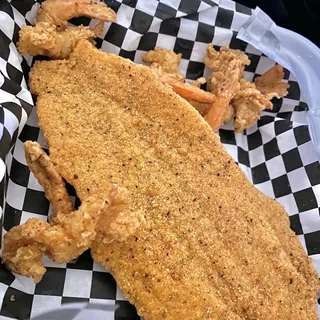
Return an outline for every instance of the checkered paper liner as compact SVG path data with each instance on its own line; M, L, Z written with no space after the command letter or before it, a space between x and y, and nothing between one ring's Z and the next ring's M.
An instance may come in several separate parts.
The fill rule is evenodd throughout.
M298 84L292 74L286 71L284 80L291 84L288 97L274 101L274 110L263 113L258 123L242 134L234 135L232 123L226 125L219 132L222 143L256 187L284 206L290 217L291 227L296 233L308 254L313 260L316 269L320 273L320 219L319 214L320 192L320 166L311 141L306 120L307 105L301 96ZM216 47L227 45L234 49L240 49L248 55L251 61L245 72L246 79L252 80L276 64L253 47L236 38L238 31L250 16L252 10L229 0L137 0L110 1L105 2L118 13L117 23L105 25L103 36L96 40L98 47L107 52L113 52L141 64L141 54L157 46L167 48L182 53L181 71L189 81L209 74L203 63L207 45L212 42ZM37 8L33 0L2 0L0 4L0 138L0 179L5 162L7 170L0 189L0 200L6 195L5 203L0 203L1 207L5 207L2 219L2 234L12 227L23 223L31 217L46 220L50 207L42 188L27 167L22 144L27 140L37 141L45 148L44 138L38 127L36 114L31 94L27 91L28 72L33 61L31 57L20 57L15 46L20 26L31 23ZM31 279L12 274L0 265L0 319L23 319L36 318L43 312L71 302L88 302L95 305L114 306L109 311L114 319L139 319L133 306L126 301L112 276L99 265L92 261L89 252L85 252L75 263L59 265L47 259L43 260L48 270L42 281L35 285ZM90 19L72 19L74 24L94 24ZM74 188L68 186L70 194L76 203Z

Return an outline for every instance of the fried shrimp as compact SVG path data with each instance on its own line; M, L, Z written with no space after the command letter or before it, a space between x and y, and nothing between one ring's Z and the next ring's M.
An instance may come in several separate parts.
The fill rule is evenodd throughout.
M63 212L57 212L55 219L55 224L51 225L44 221L37 219L30 219L23 225L14 227L8 232L4 236L2 260L10 270L29 277L33 278L35 282L39 282L46 270L42 262L43 254L47 256L58 263L66 263L76 258L89 248L96 235L95 228L99 215L103 213L107 206L111 204L110 199L103 199L96 197L92 197L84 201L78 210L67 215Z
M235 112L235 132L238 133L242 132L245 129L250 127L260 118L260 114L262 110L268 109L272 109L273 105L270 100L273 98L279 98L279 96L276 92L272 92L267 94L263 94L256 88L255 84L242 79L240 82L240 89L238 93L231 102Z
M86 39L91 41L103 31L103 22L100 22L96 27L92 29L88 27L81 26L73 27L69 27L61 31L58 30L56 25L51 25L46 22L38 22L35 27L27 26L21 29L19 33L20 36L18 44L18 49L21 54L40 55L44 55L54 59L62 58L63 59L67 58L74 49L77 43L81 39Z
M152 64L155 63L159 64L162 68L163 71L167 73L179 73L179 66L181 59L182 55L181 53L177 54L174 51L157 47L153 50L151 50L147 52L142 55L143 62L147 62Z
M243 54L238 50L230 50L228 46L224 46L218 51L215 50L212 44L210 44L207 49L207 55L204 60L205 65L212 70L207 82L207 89L216 95L217 99L212 105L210 109L205 116L205 119L215 131L217 130L231 114L229 105L234 96L236 95L240 87L240 80L243 75L243 73L245 66L250 64L250 61L247 56Z
M203 90L195 86L193 86L189 84L177 81L173 81L167 78L159 78L162 82L170 85L174 91L182 97L188 100L191 100L196 101L202 103L212 103L216 100L215 96L210 93Z
M91 0L45 0L41 5L38 11L37 22L45 22L54 25L58 27L67 28L67 21L72 18L84 16L90 18L95 18L107 22L115 22L116 18L116 13L103 2L95 2Z
M195 101L199 103L211 103L215 100L215 96L209 92L204 91L197 86L182 82L184 81L180 74L176 73L172 73L164 72L162 68L159 64L155 63L150 66L150 67L156 74L159 78L161 82L170 86L174 92L178 94L182 97L189 101Z
M144 220L140 213L128 209L127 204L130 198L127 190L116 185L110 185L108 192L101 192L97 189L88 197L84 200L78 210L74 211L71 201L67 193L63 180L52 162L37 142L26 141L24 146L28 165L40 184L44 187L45 195L52 204L53 212L50 218L51 224L37 219L30 219L23 225L12 228L4 237L3 262L13 271L33 278L36 282L40 281L45 269L41 261L43 254L47 256L58 263L66 263L74 259L89 248L98 231L104 242L108 243L116 240L121 241L133 233ZM99 226L96 225L99 219Z
M49 156L43 151L38 143L29 141L26 141L24 145L25 152L26 156L26 160L30 170L35 176L40 184L43 186L47 198L51 203L53 208L51 217L50 218L54 220L58 212L69 213L73 211L73 206L70 198L68 194L63 180L50 160Z
M247 55L243 54L240 50L232 50L227 46L222 47L219 52L215 50L212 44L210 44L207 49L207 55L204 60L205 66L212 70L212 72L208 79L207 86L208 90L212 92L217 95L223 93L228 85L229 81L229 76L232 71L235 71L235 73L238 77L238 82L243 77L243 73L245 66L249 65L250 61Z
M283 97L287 95L288 93L288 89L290 86L288 83L282 82L282 80L284 76L284 72L282 66L278 65L275 65L275 66L266 72L261 76L256 78L254 82L256 86L257 89L263 94L276 93L279 97Z
M214 92L218 92L217 98L213 104L211 108L205 116L205 120L209 123L213 130L217 130L223 123L225 113L231 101L234 97L240 88L239 80L242 68L241 62L235 59L230 62L228 67L225 72L225 77L224 81L219 84L219 88ZM218 79L214 75L211 79L211 82L214 83Z
M93 39L102 34L105 21L115 21L116 14L113 10L109 8L103 3L95 3L89 0L46 0L41 5L38 11L37 22L35 26L26 26L21 29L19 33L19 41L17 45L20 54L41 55L47 56L53 59L66 59L74 49L78 41L82 39L94 42ZM78 16L86 16L92 18L96 18L101 21L93 28L82 26L73 27L67 26L67 20Z
M261 110L272 109L272 104L271 99L281 97L287 95L289 86L288 84L282 82L284 74L282 66L276 65L260 77L256 78L254 84L243 79L245 66L249 65L250 61L246 55L237 50L230 50L228 46L222 47L219 52L214 49L211 43L207 49L207 55L204 61L205 65L213 71L210 75L207 84L207 88L218 97L212 105L212 108L205 113L205 118L214 130L218 129L221 125L235 118L235 132L240 133L247 128L251 127L260 117Z
M261 76L255 79L254 83L249 82L244 79L240 80L240 90L234 98L231 103L234 109L235 117L235 132L240 133L245 129L251 127L260 117L261 110L272 109L273 105L271 101L274 97L278 99L288 94L289 84L282 82L284 74L282 66L276 65Z

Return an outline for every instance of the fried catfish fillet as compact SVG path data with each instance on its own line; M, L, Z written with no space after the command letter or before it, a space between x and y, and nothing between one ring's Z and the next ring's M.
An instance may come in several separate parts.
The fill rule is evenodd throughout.
M316 292L319 285L317 275L294 233L290 230L288 216L279 204L265 196L252 185L225 150L218 137L195 109L168 86L164 85L152 69L111 54L106 54L96 49L87 41L79 41L69 60L36 62L30 75L32 92L37 95L37 110L40 126L48 143L51 159L60 175L72 185L82 201L95 194L96 190L105 190L111 183L127 188L130 199L127 210L141 211L146 221L124 241L104 242L104 213L100 216L95 228L96 236L91 245L91 255L112 273L125 296L136 306L138 313L148 320L225 319L285 320L300 319L316 320Z

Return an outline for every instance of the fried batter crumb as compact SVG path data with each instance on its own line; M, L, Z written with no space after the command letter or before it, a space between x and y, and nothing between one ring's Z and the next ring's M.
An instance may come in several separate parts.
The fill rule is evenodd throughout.
M288 83L282 82L284 76L284 72L282 67L279 65L275 65L275 66L266 72L261 76L256 78L254 82L256 86L257 89L263 94L276 93L279 97L283 97L287 95L288 93L288 89L290 86Z
M157 47L153 50L151 50L147 52L142 55L143 62L147 62L152 64L155 63L161 66L163 71L169 73L178 73L179 75L179 65L181 60L182 54L180 53L175 53L174 51L162 48Z

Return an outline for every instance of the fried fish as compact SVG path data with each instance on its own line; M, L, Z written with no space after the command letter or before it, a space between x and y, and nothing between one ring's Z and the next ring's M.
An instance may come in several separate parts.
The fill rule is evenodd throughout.
M215 319L290 320L295 319L316 320L316 293L319 284L317 275L294 233L290 230L288 216L279 204L265 196L252 185L225 150L218 137L197 111L185 100L175 93L170 86L163 83L152 69L112 54L106 54L94 48L90 42L80 40L68 60L44 61L36 62L30 75L30 89L37 97L37 111L41 128L48 144L53 168L64 179L74 187L83 205L82 211L86 213L89 199L104 199L96 210L95 235L90 244L92 257L110 271L125 295L135 306L139 314L148 320L169 319L176 320ZM125 240L105 238L111 225L105 222L113 211L109 209L110 188L115 185L127 190L125 206L120 208L123 216L135 211L143 218L138 226L129 232ZM18 273L23 264L22 258L17 266L14 259L20 249L38 248L36 236L32 241L16 242L24 247L10 246L14 241L14 234L22 235L25 224L4 235L4 262ZM52 224L65 228L58 218ZM68 226L68 214L64 218Z

